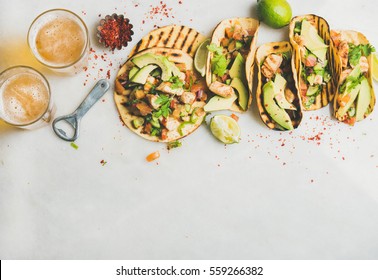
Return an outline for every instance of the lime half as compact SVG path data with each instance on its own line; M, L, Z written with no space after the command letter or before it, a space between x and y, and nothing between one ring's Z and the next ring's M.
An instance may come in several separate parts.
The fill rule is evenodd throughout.
M378 53L373 53L373 57L372 70L372 76L375 81L378 82Z
M198 48L195 54L194 59L194 66L196 70L200 73L202 77L204 77L206 73L206 67L208 51L207 46L209 45L210 41L210 39L207 39L201 43Z
M241 131L240 133L240 128L237 122L231 117L224 115L215 115L211 120L210 125L210 129L212 133L217 139L226 144L238 143L239 142Z
M257 14L259 19L269 26L275 28L280 28L284 26L289 24L292 16L292 10L289 3L285 0L257 0Z

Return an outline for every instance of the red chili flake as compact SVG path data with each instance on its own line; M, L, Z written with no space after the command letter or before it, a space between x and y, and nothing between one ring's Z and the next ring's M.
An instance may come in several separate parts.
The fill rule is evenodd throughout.
M100 25L96 28L98 29L97 35L101 44L102 43L107 47L109 47L112 51L117 48L117 49L121 49L124 45L125 47L129 44L127 43L132 41L132 35L135 33L132 31L133 25L130 23L128 18L126 18L122 15L113 14L112 16L107 15L105 18L100 21Z
M103 167L107 162L108 161L102 160L101 159L100 163Z
M108 70L106 75L107 79L110 79L110 70Z

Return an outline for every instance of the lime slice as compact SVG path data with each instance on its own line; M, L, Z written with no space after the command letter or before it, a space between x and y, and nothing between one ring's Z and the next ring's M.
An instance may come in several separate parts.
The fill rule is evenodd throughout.
M217 139L226 144L238 143L239 142L240 134L240 128L236 120L231 117L224 115L215 115L211 120L210 125L210 129L212 133Z
M194 66L196 70L200 73L202 77L204 77L206 73L206 66L208 51L207 46L209 45L210 41L210 39L207 39L201 43L198 48L195 54L194 59Z
M372 70L372 76L374 80L378 82L378 53L373 53L373 57Z

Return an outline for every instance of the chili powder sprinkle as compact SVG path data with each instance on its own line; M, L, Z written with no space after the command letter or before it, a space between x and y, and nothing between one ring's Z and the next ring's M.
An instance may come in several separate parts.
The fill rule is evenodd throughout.
M98 32L96 33L99 38L99 42L105 45L105 47L109 47L112 51L116 48L120 50L123 46L125 47L129 44L127 43L132 41L132 35L135 33L132 31L133 25L130 23L128 18L126 18L122 15L113 14L112 16L107 15L105 18L100 21L100 25L97 28Z

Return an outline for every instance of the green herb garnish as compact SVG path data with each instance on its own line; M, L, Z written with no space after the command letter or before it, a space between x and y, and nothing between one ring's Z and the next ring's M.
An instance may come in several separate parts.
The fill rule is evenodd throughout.
M220 45L219 47L213 43L208 46L207 47L210 52L214 53L214 55L212 61L212 65L211 65L213 73L221 77L222 76L226 73L227 67L230 61L230 60L227 59L225 55L223 55L223 49Z
M77 145L73 142L70 143L71 147L72 147L76 150L79 148L78 145Z
M365 76L361 73L358 77L348 76L340 87L340 93L344 93L345 91L349 92L353 89L357 87L361 82L364 77ZM347 86L348 84L348 88Z
M161 116L166 117L164 118L168 117L171 112L170 106L171 98L165 95L161 95L163 94L159 95L155 102L157 104L161 105L161 106L157 111L153 112L153 117L158 118Z
M182 145L182 143L180 141L176 140L176 141L169 142L167 145L168 150L169 150L183 146Z
M213 43L209 45L208 44L207 48L209 51L219 55L223 54L223 48L220 46L218 46Z
M168 81L172 83L170 87L173 89L183 88L183 82L179 79L180 78L176 76L172 76Z
M363 44L357 45L357 46L351 43L349 43L349 48L348 59L351 66L355 66L358 64L361 57L362 56L368 57L372 52L375 52L375 48L371 45L370 44L362 45Z

